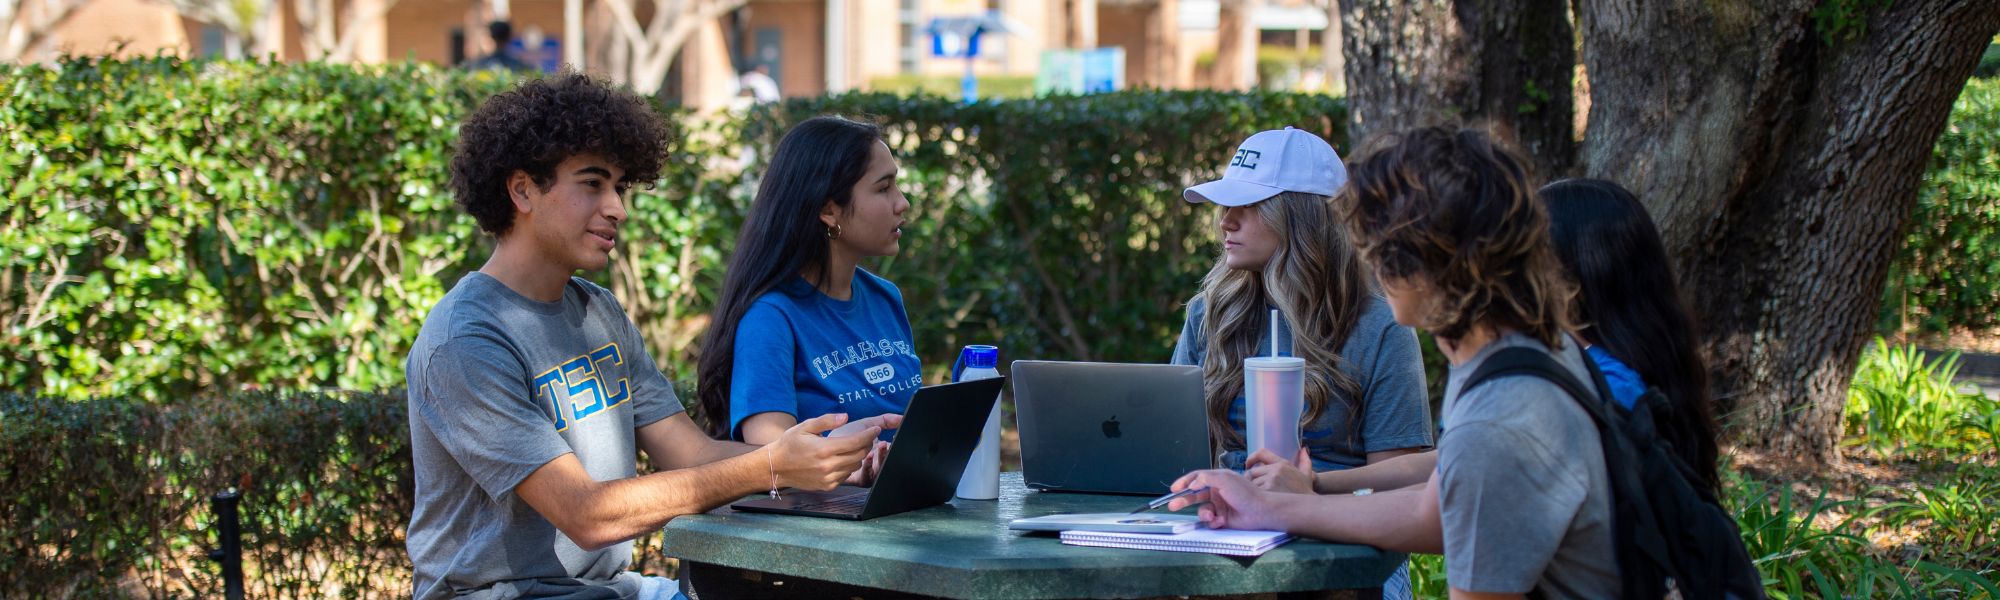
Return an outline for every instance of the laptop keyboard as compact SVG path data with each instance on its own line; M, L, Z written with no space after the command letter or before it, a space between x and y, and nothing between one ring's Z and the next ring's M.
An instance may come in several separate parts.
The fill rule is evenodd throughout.
M868 496L868 492L862 491L817 502L793 505L796 510L858 514L865 506Z

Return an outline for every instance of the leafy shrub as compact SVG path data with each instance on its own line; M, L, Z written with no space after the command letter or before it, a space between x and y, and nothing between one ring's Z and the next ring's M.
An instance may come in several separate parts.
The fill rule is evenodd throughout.
M1805 503L1786 485L1771 486L1727 470L1724 485L1724 504L1736 519L1749 553L1764 576L1767 594L1777 600L1807 598L1940 597L1992 597L2000 591L1990 574L1920 559L1901 564L1881 555L1861 534L1865 531L1859 520L1871 513L1862 500L1832 500L1823 491Z
M1989 78L2000 77L2000 43L1988 45L1974 71L1974 77L1981 78Z
M1948 126L1938 140L1915 207L1909 218L1901 251L1888 276L1883 305L1883 329L1891 331L1907 327L1934 332L1956 329L1989 329L2000 326L2000 271L2000 79L1976 79L1969 81L1953 109Z
M1912 449L1941 450L1961 454L2000 451L2000 403L1976 392L1961 391L1955 382L1958 355L1954 352L1931 360L1914 346L1891 346L1879 337L1864 355L1852 381L1844 415L1847 443L1863 445L1881 453Z
M1879 508L1885 525L1895 527L1911 527L1921 532L1921 539L1930 554L1961 564L1983 564L2000 568L2000 470L1971 463L1959 468L1957 481L1918 485L1910 500L1892 503Z
M187 62L158 57L125 62L81 58L58 65L0 67L0 140L0 303L0 390L35 390L71 396L138 395L153 399L245 384L374 390L400 385L402 357L425 312L483 251L474 227L453 206L443 183L457 116L505 84L489 74L467 74L411 64L370 67Z

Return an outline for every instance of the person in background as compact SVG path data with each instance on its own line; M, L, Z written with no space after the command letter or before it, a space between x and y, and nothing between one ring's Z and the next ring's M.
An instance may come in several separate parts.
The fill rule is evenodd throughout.
M504 20L496 20L488 23L488 31L493 44L493 50L489 53L472 60L466 65L469 70L493 70L513 72L530 72L536 70L533 66L511 54L510 47L513 37L513 29L510 23Z
M782 97L776 80L770 76L770 66L765 63L758 63L753 67L742 72L739 77L738 84L743 94L747 94L755 103L766 103L780 101Z

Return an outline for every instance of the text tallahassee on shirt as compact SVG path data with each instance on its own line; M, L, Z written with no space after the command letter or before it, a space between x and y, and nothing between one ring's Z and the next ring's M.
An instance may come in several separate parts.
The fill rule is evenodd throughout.
M917 358L908 342L881 339L876 341L863 340L812 359L811 364L816 375L823 380L854 364L884 356L900 355ZM837 402L844 403L871 395L890 396L921 386L921 373L913 373L901 381L891 382L897 375L893 366L889 364L882 364L863 370L864 379L870 384L879 386L875 390L864 389L838 394Z

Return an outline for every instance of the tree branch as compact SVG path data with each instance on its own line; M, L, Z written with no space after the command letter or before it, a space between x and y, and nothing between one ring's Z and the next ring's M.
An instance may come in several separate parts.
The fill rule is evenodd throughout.
M23 8L32 0L0 0L0 23L5 25L6 38L0 45L0 61L19 61L26 52L37 46L52 32L64 23L82 7L84 0L43 0L39 18L31 18Z

